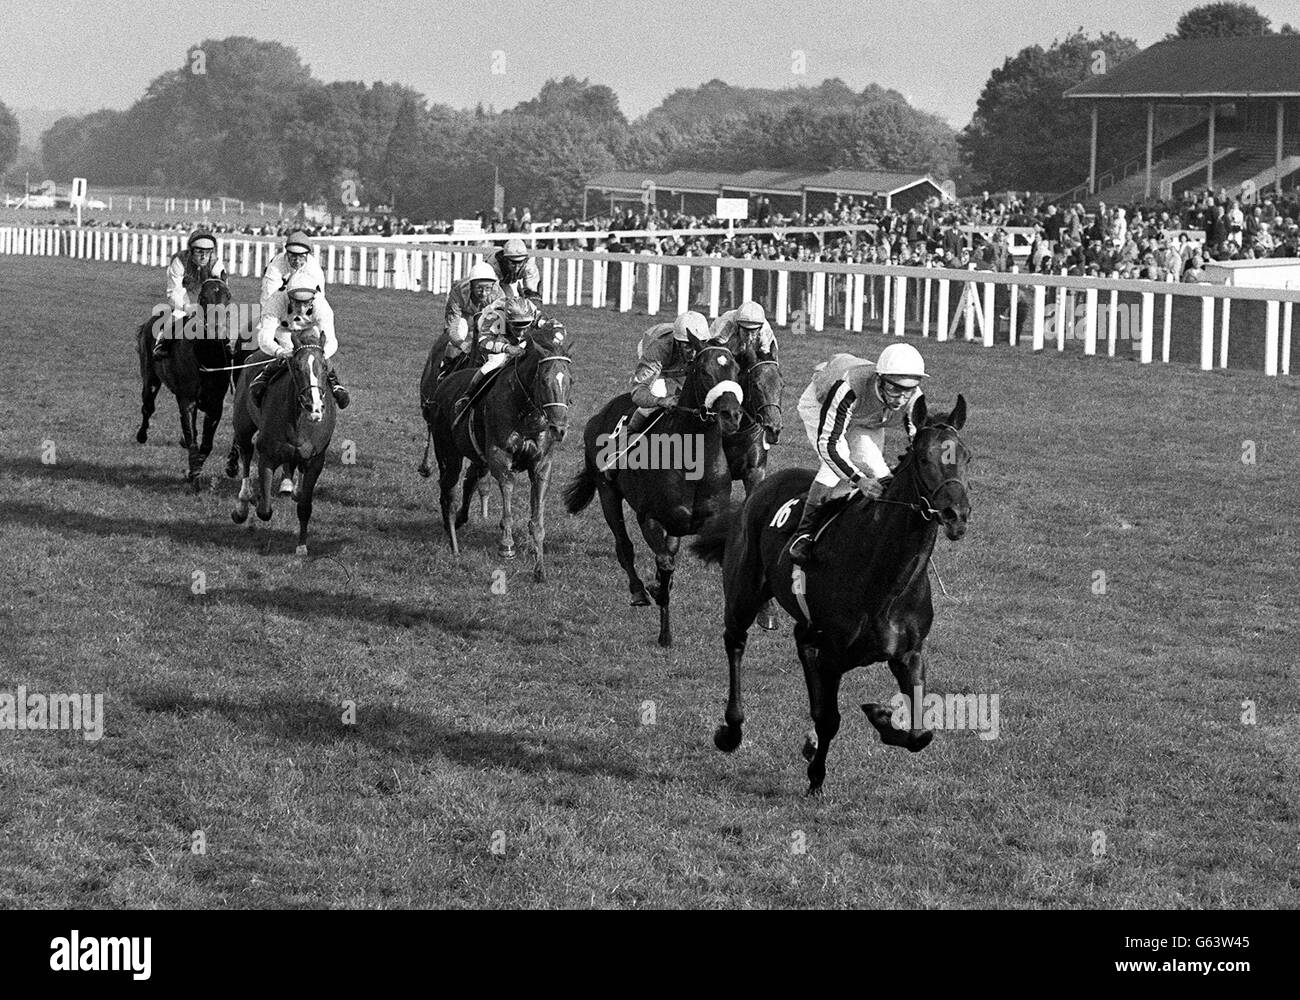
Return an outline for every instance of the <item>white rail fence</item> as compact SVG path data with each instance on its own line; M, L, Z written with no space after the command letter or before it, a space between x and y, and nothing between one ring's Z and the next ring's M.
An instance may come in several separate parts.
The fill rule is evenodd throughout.
M1160 361L1198 363L1203 370L1232 367L1254 369L1270 376L1289 374L1294 306L1300 299L1300 288L1274 289L878 265L780 261L535 248L544 304L637 311L653 316L696 308L712 317L751 298L763 303L774 323L797 334L837 326L854 333L877 327L885 335L919 334L923 338L977 340L985 346L1026 342L1035 352L1080 341L1083 355L1115 354L1123 341L1144 365L1155 361L1158 329ZM444 293L480 259L485 247L430 242L350 242L322 241L317 252L328 282L373 288ZM0 255L45 255L163 267L183 245L184 235L108 228L0 226ZM257 277L280 245L277 239L219 235L218 255L231 274Z

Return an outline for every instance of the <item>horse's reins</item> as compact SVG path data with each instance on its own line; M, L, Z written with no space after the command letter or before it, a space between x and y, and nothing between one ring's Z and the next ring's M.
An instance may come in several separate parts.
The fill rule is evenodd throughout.
M688 371L687 385L695 388L697 397L699 395L698 386L693 386L692 380L697 379L701 369L699 363L708 351L724 351L735 365L735 356L729 347L724 344L706 344L695 356ZM673 406L674 411L688 414L703 423L708 423L717 417L717 413L705 406L696 407L684 406Z
M889 500L882 497L876 498L873 502L890 504L908 507L919 512L924 520L929 521L942 516L942 512L932 506L932 496L940 491L945 486L951 483L955 483L968 490L967 484L955 477L948 477L927 493L923 490L919 470L915 462L909 459L909 470L914 488L921 503L916 503L905 501ZM948 424L930 424L927 428L946 428L952 431L957 440L965 446L955 428Z
M779 415L782 411L782 407L779 401L775 402L768 401L758 406L756 412L751 412L748 407L742 406L743 416L751 422L749 427L742 426L740 433L748 432L752 434L755 429L769 430L777 430L776 423L764 424L762 417L767 410L775 410ZM777 365L779 371L779 363L773 359L765 359L754 362L746 371L742 377L747 381L748 387L746 391L747 399L752 398L755 381L753 374L756 369L764 365Z
M512 376L516 385L522 393L530 408L529 413L540 412L546 417L546 407L559 407L567 411L570 404L566 402L549 402L538 404L520 378L517 364L512 366ZM538 366L553 361L559 361L571 363L572 359L565 355L547 355L538 360Z

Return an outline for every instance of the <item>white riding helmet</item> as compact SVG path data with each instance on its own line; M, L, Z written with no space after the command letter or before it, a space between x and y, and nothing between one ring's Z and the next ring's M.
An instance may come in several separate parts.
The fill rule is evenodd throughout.
M679 315L673 324L673 340L685 342L692 338L702 341L709 339L710 333L707 321L703 315L694 311L688 311Z
M496 282L497 278L496 271L486 262L480 261L473 266L469 274L469 279L471 283L476 281L483 280Z
M312 301L319 290L313 279L302 271L297 271L290 277L285 289L287 296L291 301Z
M751 300L742 304L736 311L733 318L735 325L744 327L761 327L766 321L765 311L760 303Z
M512 238L507 240L502 251L502 256L512 260L521 261L527 258L528 254L527 248L521 239L517 238Z
M921 379L929 377L926 373L923 358L916 348L906 343L895 343L888 346L881 352L876 364L876 374L904 385L919 385Z

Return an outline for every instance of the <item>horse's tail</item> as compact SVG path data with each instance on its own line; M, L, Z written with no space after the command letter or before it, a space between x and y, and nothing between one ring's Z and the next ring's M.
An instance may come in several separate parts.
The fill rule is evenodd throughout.
M566 509L571 514L577 514L588 506L596 493L599 473L588 463L584 463L583 469L572 478L563 488L562 495Z
M731 504L705 522L695 539L690 544L690 549L705 562L721 564L725 554L727 540L735 520L739 515L743 505Z

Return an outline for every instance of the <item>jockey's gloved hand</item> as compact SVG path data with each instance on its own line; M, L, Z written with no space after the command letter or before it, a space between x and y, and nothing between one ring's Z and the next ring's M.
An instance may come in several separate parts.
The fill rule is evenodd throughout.
M672 409L677 406L678 400L678 395L668 395L657 400L657 406L664 409Z
M869 476L864 475L858 479L855 487L862 495L866 500L871 501L879 498L883 493L883 487L881 481Z
M510 345L505 348L505 353L512 357L516 357L521 356L527 349L527 344L519 344L517 345Z
M287 359L292 357L293 353L293 349L289 347L278 347L275 353L275 357L281 359Z

